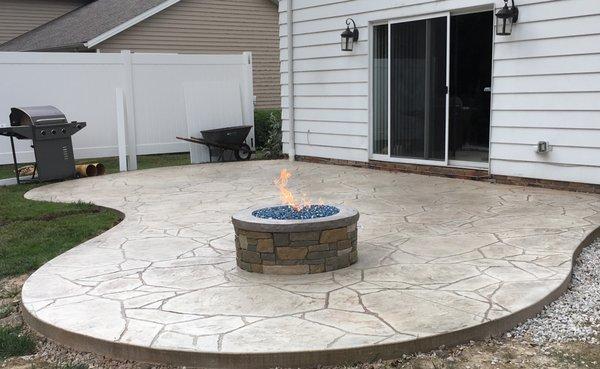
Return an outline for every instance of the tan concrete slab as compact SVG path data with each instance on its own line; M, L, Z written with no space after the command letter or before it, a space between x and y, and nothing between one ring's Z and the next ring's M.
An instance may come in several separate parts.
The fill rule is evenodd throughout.
M583 194L352 168L280 161L265 161L166 168L105 176L53 184L29 191L27 198L62 202L83 201L118 209L127 216L120 225L49 262L30 277L23 289L23 307L32 326L58 341L81 348L130 359L168 362L191 366L250 368L326 364L385 357L497 333L536 311L566 285L574 252L600 223L600 201L597 195ZM235 264L234 232L229 217L240 209L279 202L272 180L283 167L293 172L292 188L332 204L342 204L359 209L359 262L346 270L307 276L261 275L240 271Z

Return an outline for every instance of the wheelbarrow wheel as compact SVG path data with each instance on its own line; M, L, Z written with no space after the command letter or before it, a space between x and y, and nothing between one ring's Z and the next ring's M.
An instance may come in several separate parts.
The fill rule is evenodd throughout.
M234 154L237 160L243 160L241 161L249 160L251 157L252 152L250 147L246 144L245 143L241 145L239 150L235 151L235 153Z

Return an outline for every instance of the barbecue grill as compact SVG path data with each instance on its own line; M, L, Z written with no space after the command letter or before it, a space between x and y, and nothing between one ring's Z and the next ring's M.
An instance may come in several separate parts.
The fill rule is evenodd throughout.
M37 106L33 107L11 108L10 118L10 126L0 126L0 135L6 136L10 138L15 171L18 183L22 183L19 174L14 142L14 138L21 140L32 140L35 157L34 173L32 179L37 175L37 181L45 181L74 178L76 174L71 136L86 126L86 122L68 122L64 114L54 106Z

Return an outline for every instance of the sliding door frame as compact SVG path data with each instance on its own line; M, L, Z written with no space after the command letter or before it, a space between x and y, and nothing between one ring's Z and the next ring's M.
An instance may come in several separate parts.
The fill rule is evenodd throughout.
M380 161L437 166L484 169L489 171L491 167L491 150L492 142L491 137L493 109L494 71L494 62L495 42L494 37L492 43L492 72L491 85L492 91L490 95L490 120L489 125L490 133L488 162L481 163L466 161L449 160L449 114L450 64L451 16L458 15L491 11L495 10L495 3L489 3L463 9L456 9L445 12L429 14L371 22L369 26L369 67L369 134L368 155L370 160L376 160ZM391 98L391 87L390 83L391 77L391 71L389 67L391 63L391 52L390 48L391 40L391 24L441 17L442 16L447 16L447 78L448 94L446 94L446 136L445 161L440 161L391 157L391 143L390 139L391 131L391 108L390 104ZM373 93L374 89L373 76L373 67L374 43L373 41L374 27L384 25L388 25L388 124L388 154L377 154L373 153L374 121L373 113L374 109ZM493 23L490 32L495 36L495 23Z
M497 19L495 15L491 25L492 43L491 63L490 106L490 112L488 126L489 131L488 148L488 161L486 162L467 161L459 160L448 160L448 165L451 167L466 168L471 168L491 171L491 149L492 143L491 139L492 131L493 98L494 84L494 59L496 42L495 41L495 32ZM491 11L495 14L495 6L492 2L491 4L479 6L473 8L461 9L451 12L451 16L480 13Z
M369 127L370 137L369 152L371 159L375 160L402 163L411 164L419 164L437 166L449 166L449 106L450 72L450 29L451 13L449 12L434 13L420 16L393 19L386 22L372 23L370 27L370 36L372 41L373 27L375 26L387 24L388 30L388 74L387 79L388 97L388 116L387 129L388 138L387 143L388 147L387 154L375 154L372 152L373 124L373 87L372 78L373 41L371 42L370 53L370 76L369 80L370 98L370 120ZM445 98L445 128L444 151L445 155L443 160L434 160L410 158L396 157L391 157L391 100L392 96L391 91L391 78L392 72L391 68L392 58L391 46L392 38L392 25L402 23L442 17L446 17L447 26L446 43L446 80L447 92Z

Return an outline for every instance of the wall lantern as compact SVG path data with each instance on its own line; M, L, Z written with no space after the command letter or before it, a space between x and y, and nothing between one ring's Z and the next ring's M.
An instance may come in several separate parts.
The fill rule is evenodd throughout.
M496 34L500 36L507 36L512 34L512 28L513 24L517 22L518 18L519 12L518 8L514 5L514 0L512 0L512 5L510 8L508 5L508 0L504 0L505 4L496 14L497 19L496 30Z
M359 32L353 19L349 18L346 21L347 27L345 31L341 35L341 43L342 51L353 51L353 47L355 42L359 40ZM352 31L350 28L350 22L352 22L354 28Z

